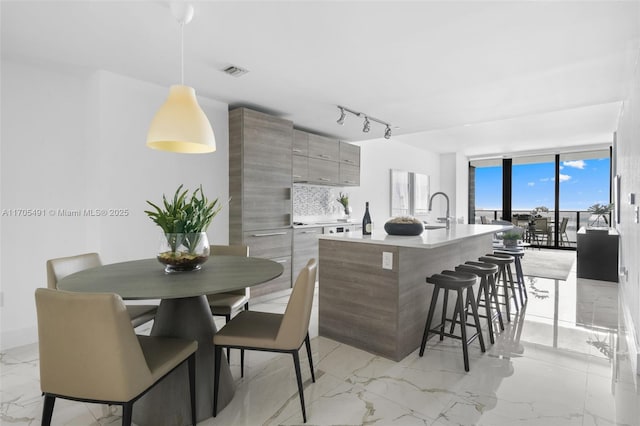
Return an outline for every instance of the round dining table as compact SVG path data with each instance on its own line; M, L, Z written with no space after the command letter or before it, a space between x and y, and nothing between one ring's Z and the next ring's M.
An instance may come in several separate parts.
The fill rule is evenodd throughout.
M283 273L283 265L267 259L236 256L211 256L199 270L184 272L165 273L164 266L155 259L148 259L109 264L81 271L70 275L59 281L58 288L65 291L84 292L116 293L126 300L161 299L150 334L156 336L178 337L199 341L196 356L196 408L198 421L212 417L213 405L214 362L213 338L216 329L206 295L251 287L274 279ZM133 414L134 422L140 426L149 425L157 426L164 425L180 426L191 424L187 366L183 365L171 373L134 404ZM227 362L222 362L220 377L219 409L227 405L234 395L235 389L234 382Z

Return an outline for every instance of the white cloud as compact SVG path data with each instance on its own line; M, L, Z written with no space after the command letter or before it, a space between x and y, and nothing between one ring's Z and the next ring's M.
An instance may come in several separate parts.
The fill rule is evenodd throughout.
M530 182L529 181L528 186L531 187L535 186L535 182Z
M562 174L559 175L560 178L560 182L565 182L571 179L571 176Z
M540 181L542 182L546 182L550 180L550 178L541 178Z
M563 164L564 166L571 167L579 169L584 169L586 165L586 163L582 160L576 160L572 161L564 161Z

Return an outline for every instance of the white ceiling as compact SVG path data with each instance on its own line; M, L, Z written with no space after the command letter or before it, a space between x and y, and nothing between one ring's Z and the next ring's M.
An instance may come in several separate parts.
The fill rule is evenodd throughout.
M382 138L384 127L372 122L370 134L362 133L362 120L349 115L343 127L336 124L339 104L391 123L395 129L390 143L402 142L437 152L460 152L476 156L611 143L622 101L627 95L640 50L640 1L501 1L410 1L263 1L194 1L195 17L185 28L185 84L195 87L199 96L207 96L234 105L249 106L290 119L301 128L353 141ZM164 85L180 83L179 28L165 1L4 1L0 2L2 57L25 60L45 60L110 71ZM232 63L251 72L237 79L219 71Z

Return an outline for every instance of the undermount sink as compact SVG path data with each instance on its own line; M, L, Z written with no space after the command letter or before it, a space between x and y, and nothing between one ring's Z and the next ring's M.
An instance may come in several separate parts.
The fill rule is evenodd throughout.
M446 228L446 224L425 224L424 227L425 230L442 229Z

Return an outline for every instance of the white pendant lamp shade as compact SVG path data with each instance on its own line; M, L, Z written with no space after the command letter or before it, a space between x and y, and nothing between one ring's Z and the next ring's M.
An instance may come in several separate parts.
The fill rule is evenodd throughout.
M158 111L152 121L147 136L147 146L154 149L183 153L210 153L216 150L215 137L209 121L197 102L194 89L188 86L180 85L172 85L170 90L168 98Z

